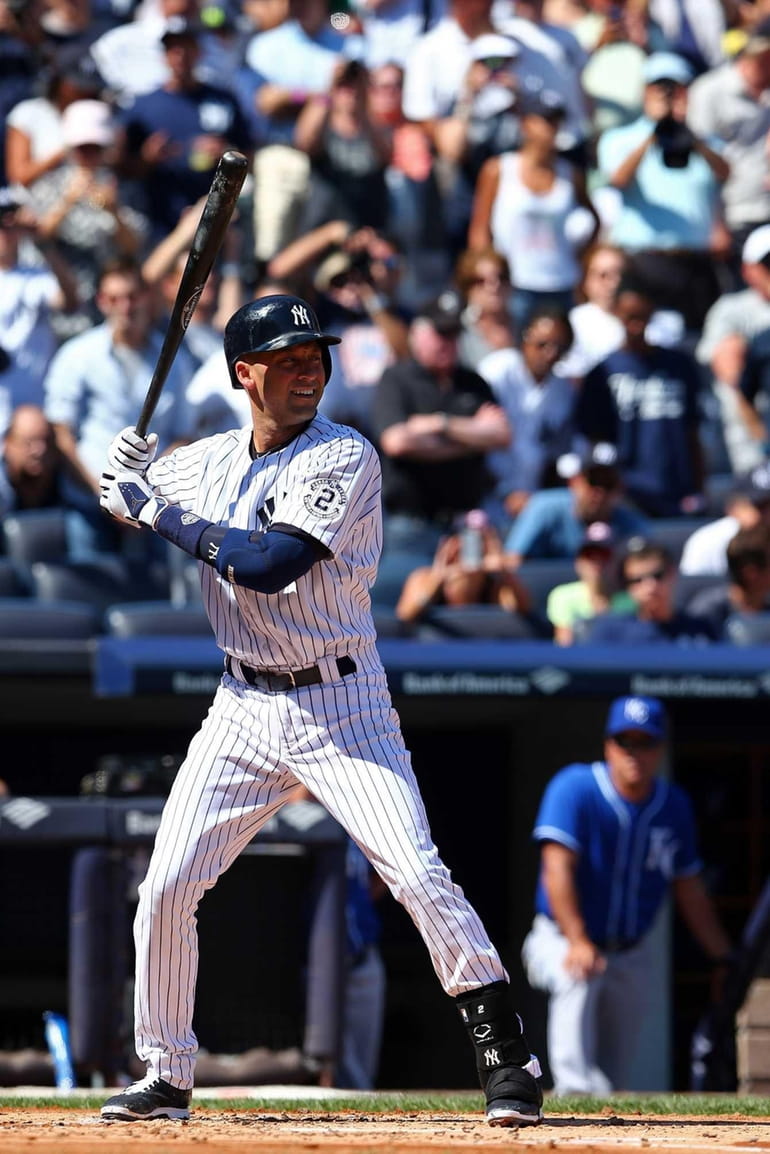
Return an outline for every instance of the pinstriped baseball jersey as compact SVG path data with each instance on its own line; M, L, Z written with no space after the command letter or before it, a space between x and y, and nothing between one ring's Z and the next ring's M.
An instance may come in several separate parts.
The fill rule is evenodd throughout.
M228 583L214 568L201 563L204 602L220 648L253 667L282 670L305 667L325 658L372 646L375 639L368 592L375 575L382 542L379 461L373 446L360 434L318 415L304 431L283 447L251 459L251 429L234 430L182 448L152 465L148 478L158 494L214 523L242 529L264 530L273 525L288 525L307 533L327 547L331 554L278 594L265 595Z

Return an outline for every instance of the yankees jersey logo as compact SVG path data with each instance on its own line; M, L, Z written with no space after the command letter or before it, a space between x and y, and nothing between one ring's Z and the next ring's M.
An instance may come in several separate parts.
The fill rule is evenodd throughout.
M311 328L309 315L307 310L304 306L298 305L294 305L291 309L291 313L295 324L299 327Z

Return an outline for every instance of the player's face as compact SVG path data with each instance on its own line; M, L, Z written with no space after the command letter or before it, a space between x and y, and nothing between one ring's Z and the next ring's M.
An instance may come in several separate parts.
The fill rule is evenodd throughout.
M276 429L291 429L312 420L323 394L325 378L321 345L316 340L265 353L250 354L248 360L236 361L236 371L255 408L258 419Z
M605 742L605 756L612 781L621 796L631 801L642 801L648 796L661 761L664 743L644 731L631 729L607 738Z

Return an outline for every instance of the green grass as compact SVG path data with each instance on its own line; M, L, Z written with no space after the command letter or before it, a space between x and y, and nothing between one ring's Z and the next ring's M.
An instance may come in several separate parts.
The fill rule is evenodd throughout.
M294 1111L323 1115L431 1112L443 1114L482 1112L482 1099L479 1092L429 1092L405 1091L376 1093L368 1096L309 1099L196 1098L194 1108L215 1109L224 1113L247 1112L278 1114ZM603 1098L577 1097L561 1098L546 1096L545 1115L598 1115L606 1117L611 1114L645 1116L689 1115L717 1117L737 1114L750 1117L770 1117L770 1098L738 1095L640 1094ZM68 1095L24 1098L3 1096L0 1090L0 1108L43 1107L97 1110L108 1094L103 1093L81 1096Z

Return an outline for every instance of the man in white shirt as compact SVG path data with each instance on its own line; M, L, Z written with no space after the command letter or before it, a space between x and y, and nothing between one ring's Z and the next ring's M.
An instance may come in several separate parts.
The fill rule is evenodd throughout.
M753 528L762 522L770 527L770 467L762 465L740 480L725 502L725 515L696 530L685 542L678 570L684 575L726 575L728 571L727 558L727 546L739 530Z

